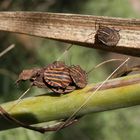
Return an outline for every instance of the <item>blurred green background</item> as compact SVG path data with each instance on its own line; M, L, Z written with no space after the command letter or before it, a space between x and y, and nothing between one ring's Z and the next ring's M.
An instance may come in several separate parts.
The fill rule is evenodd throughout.
M69 140L73 139L88 140L125 140L123 139L132 140L140 140L140 120L139 122L140 111L137 106L129 108L105 112L93 114L88 115L84 117L76 124L58 132L50 132L43 135L32 131L21 128L10 130L0 132L0 140L13 140L17 139L22 140ZM16 44L16 47L11 51L2 57L0 59L0 103L1 103L16 99L29 87L29 83L24 83L17 87L15 84L18 74L24 69L35 67L39 67L44 66L54 61L64 52L66 48L69 44L42 38L4 32L0 31L0 52L6 48L11 44ZM0 0L0 11L36 11L72 13L87 14L103 16L123 17L132 18L140 18L140 0L73 0L13 0ZM126 57L118 54L99 51L78 46L73 46L68 53L62 60L69 64L78 64L87 71L94 66L103 61L111 58ZM102 80L106 78L109 73L115 68L115 64L111 63L94 70L89 76L89 83L93 82L97 82ZM31 96L44 93L47 91L43 89L32 88L32 89L27 96Z

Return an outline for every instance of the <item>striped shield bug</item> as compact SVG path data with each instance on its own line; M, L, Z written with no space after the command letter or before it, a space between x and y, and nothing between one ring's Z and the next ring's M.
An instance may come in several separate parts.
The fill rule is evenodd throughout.
M96 39L105 45L110 46L116 46L120 39L120 36L119 31L121 30L117 30L115 29L110 27L100 26L99 25L99 30L98 28L97 32L95 36L95 40Z
M72 78L70 76L68 65L67 67L63 62L59 61L55 61L55 62L47 66L44 72L44 78L43 76L45 83L46 81L47 86L52 90L57 93L67 93L72 91L76 89L75 88L72 84Z
M84 88L87 84L87 75L86 73L79 65L75 66L69 66L65 65L65 63L61 61L56 61L43 68L38 69L40 68L29 70L23 70L19 76L18 80L16 81L18 82L22 80L30 80L32 86L36 86L40 88L48 88L57 93L66 93L71 92L77 88Z
M73 81L78 88L84 88L87 84L87 74L86 73L79 65L75 66L74 65L69 67L70 73L70 75Z
M55 62L47 66L44 72L44 81L49 85L53 87L60 87L65 88L71 83L71 79L69 74L69 70L65 64L63 62L59 61L55 61Z
M59 61L56 61L52 64L48 65L44 72L44 79L48 87L52 90L57 93L66 93L71 92L77 88L84 88L87 84L87 77L86 73L81 67L77 65L78 66L69 66L71 67L66 66L63 62Z

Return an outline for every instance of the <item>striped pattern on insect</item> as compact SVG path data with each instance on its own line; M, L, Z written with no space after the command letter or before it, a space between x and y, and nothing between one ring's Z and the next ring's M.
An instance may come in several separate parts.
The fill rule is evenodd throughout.
M78 88L84 88L87 84L87 74L79 65L75 66L74 65L69 68L70 72L70 75L73 81Z
M70 92L76 89L76 87L72 85L72 78L70 77L69 68L68 66L64 64L65 63L60 61L57 61L53 62L54 63L48 65L45 70L44 73L44 77L43 77L46 84L48 88L49 88L53 91L57 93L64 93L62 94Z
M44 72L44 78L45 82L51 86L55 87L59 87L66 88L72 81L71 77L70 76L68 67L62 62L58 61L54 62L54 63L47 66Z
M96 39L105 45L110 46L116 46L120 39L120 37L119 30L114 29L114 28L103 26L99 26L99 30L98 28L96 35L95 36Z
M69 66L65 65L65 63L60 61L56 61L43 68L30 70L25 70L20 74L18 79L17 82L19 82L22 80L30 80L32 86L36 86L40 88L48 88L55 92L56 93L61 93L63 94L71 92L76 89L80 88L84 88L87 84L87 75L85 71L79 66Z

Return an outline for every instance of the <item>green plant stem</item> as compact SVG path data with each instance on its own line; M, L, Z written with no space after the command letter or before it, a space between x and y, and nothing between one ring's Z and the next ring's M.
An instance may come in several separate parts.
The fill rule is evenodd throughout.
M76 90L73 92L68 94L57 96L52 93L40 96L32 97L23 99L21 102L10 111L8 111L16 102L17 101L8 102L10 103L5 103L1 105L8 113L17 119L23 122L25 122L29 124L33 124L51 121L68 118L73 112L77 110L77 108L83 104L87 98L91 95L100 83L96 83L98 84L91 84L80 90ZM133 106L138 105L140 105L140 74L118 78L113 80L109 80L100 90L95 93L87 103L76 115L77 116L85 115L91 113L100 112L115 109ZM17 126L12 123L9 122L2 117L0 117L0 130L4 130L17 127Z

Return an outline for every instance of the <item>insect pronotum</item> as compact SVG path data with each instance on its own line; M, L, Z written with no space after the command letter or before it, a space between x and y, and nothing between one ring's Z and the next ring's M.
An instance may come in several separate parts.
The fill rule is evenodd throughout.
M76 88L73 84L72 78L71 78L70 74L69 70L70 72L70 68L61 61L56 61L52 64L51 64L48 66L47 67L44 72L44 80L49 88L53 91L57 93L64 93L62 94L70 92L76 89Z

